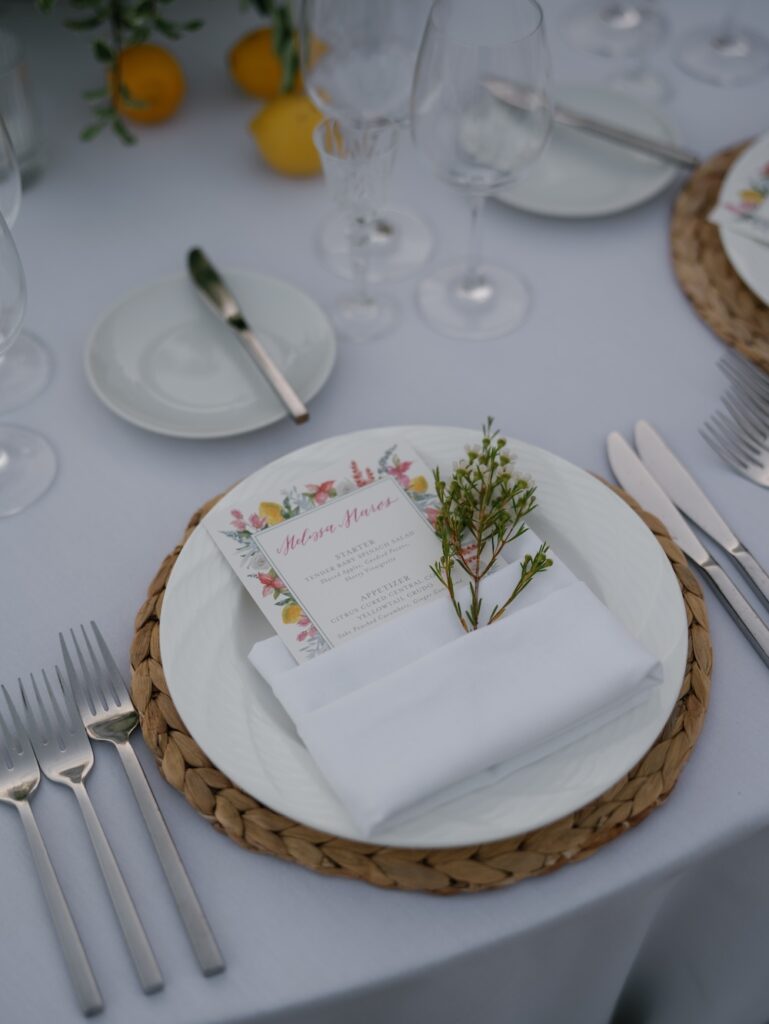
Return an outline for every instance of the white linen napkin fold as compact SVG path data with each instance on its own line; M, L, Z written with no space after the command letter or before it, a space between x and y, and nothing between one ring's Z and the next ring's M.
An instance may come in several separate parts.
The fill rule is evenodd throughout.
M640 703L662 679L661 667L557 557L552 568L534 579L499 622L465 635L447 597L413 609L298 667L278 637L256 643L248 657L293 720L299 734L326 779L365 838L393 818L409 816L481 786L565 746ZM518 578L520 558L540 545L531 530L514 545L515 562L486 578L481 593L488 611L506 598Z

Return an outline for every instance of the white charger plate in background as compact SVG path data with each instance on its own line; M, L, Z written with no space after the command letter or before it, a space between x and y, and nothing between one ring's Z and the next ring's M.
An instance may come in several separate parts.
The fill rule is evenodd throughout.
M588 218L618 213L648 201L668 187L680 172L676 165L604 140L580 130L555 124L545 151L526 177L493 196L501 202L530 213L571 218ZM576 86L555 89L555 101L579 112L660 141L675 142L675 132L663 115L657 110L606 86Z
M733 268L743 281L765 304L769 306L769 245L743 235L725 226L719 226L720 241ZM748 187L758 168L769 165L769 133L755 140L732 164L724 178L719 193L719 202L742 189Z
M393 846L435 847L487 842L532 830L557 819L595 798L628 771L651 747L677 699L685 670L688 636L684 604L675 574L655 537L629 507L593 476L544 450L513 441L520 470L536 480L538 505L530 524L643 645L662 661L665 681L643 703L579 741L484 788L445 803L427 813L378 831L373 841ZM191 534L175 564L166 587L160 625L161 656L169 692L191 735L213 762L241 788L280 813L315 828L353 840L361 838L343 808L321 776L271 689L246 659L252 644L273 632L202 525ZM465 429L417 426L373 429L330 439L289 454L259 470L222 499L236 507L243 490L257 483L267 497L298 478L313 479L330 464L376 442L384 447L398 440L412 445L431 464L450 465L479 434ZM553 622L553 640L557 642L558 622Z
M287 416L286 410L256 366L241 346L234 332L207 309L188 275L178 275L155 283L125 298L100 321L86 346L85 371L92 389L110 410L135 425L157 433L191 439L228 437L264 427ZM254 273L227 271L222 275L240 303L245 316L305 404L317 394L327 380L336 358L335 334L324 312L308 295L284 281Z

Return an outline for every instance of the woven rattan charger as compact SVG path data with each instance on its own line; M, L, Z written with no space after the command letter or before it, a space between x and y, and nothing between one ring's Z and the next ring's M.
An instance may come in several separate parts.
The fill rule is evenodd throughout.
M684 185L675 203L670 228L673 267L682 289L698 314L720 338L769 373L769 309L742 281L732 267L721 244L718 228L706 219L716 203L724 176L744 147L740 145L717 154L697 168Z
M700 587L688 567L684 556L657 519L642 511L624 492L615 489L638 513L660 542L677 576L686 606L690 644L680 696L661 734L641 761L602 796L558 821L536 831L490 843L447 849L402 849L346 840L309 828L271 810L237 787L210 762L184 726L169 694L161 661L159 639L162 604L167 581L185 540L218 498L207 503L192 516L180 545L166 557L149 588L148 597L137 615L131 653L133 699L140 716L142 733L166 780L184 795L194 809L241 846L287 860L324 874L354 878L384 887L449 894L501 887L558 869L566 863L585 858L644 819L668 797L700 733L708 700L712 656L706 611Z

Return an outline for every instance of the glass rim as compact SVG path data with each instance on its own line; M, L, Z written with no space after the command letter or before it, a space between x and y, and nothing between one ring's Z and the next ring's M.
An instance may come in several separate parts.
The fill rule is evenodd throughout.
M533 8L536 14L536 23L530 30L512 39L507 38L504 43L494 44L486 44L491 48L496 45L505 46L521 43L531 38L538 32L544 29L544 12L538 0L526 0L529 6ZM436 28L440 28L436 18L442 5L441 0L438 0L438 2L434 3L427 22L435 24ZM469 48L477 48L477 44L471 43L463 44L459 42L459 46L464 45Z

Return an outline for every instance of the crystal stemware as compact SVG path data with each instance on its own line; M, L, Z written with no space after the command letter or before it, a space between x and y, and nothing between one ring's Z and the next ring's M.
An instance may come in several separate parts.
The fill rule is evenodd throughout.
M471 5L458 0L437 0L432 10L420 52L412 94L412 131L417 147L432 165L437 175L467 197L471 213L471 232L468 259L442 267L419 284L418 303L425 320L441 333L471 339L493 338L509 333L525 318L529 295L522 281L511 270L485 262L481 255L480 222L484 197L516 180L540 155L547 140L552 120L550 93L550 66L541 9L535 0L477 0ZM488 84L493 80L511 83L525 100L513 111L494 98Z
M0 517L20 512L44 493L52 482L56 471L56 458L51 447L43 437L25 428L0 422ZM12 236L4 219L0 214L0 376L4 368L4 363L18 339L26 307L26 286L22 267Z
M335 322L350 340L368 340L388 332L398 320L398 306L387 296L375 296L370 289L370 266L372 245L372 227L384 203L397 141L398 126L385 122L367 125L356 125L334 119L325 119L314 130L314 141L321 157L326 181L333 201L346 219L351 246L351 261L354 272L354 290L339 297L334 303L333 312Z
M694 31L684 36L679 45L676 55L676 61L680 68L695 78L721 86L746 84L769 74L769 38L743 24L739 15L739 4L731 3L729 12L717 23Z
M51 362L49 353L43 343L35 335L21 330L12 347L4 355L0 355L0 415L25 404L40 393L48 383L51 373ZM9 228L13 226L19 213L22 192L20 171L13 147L5 125L0 116L0 212Z
M383 120L403 126L408 120L411 84L419 45L430 6L430 0L303 0L300 12L300 47L303 81L310 98L326 116L361 125L373 125ZM426 224L414 213L401 207L386 207L371 226L370 277L372 281L403 279L425 263L432 248L432 235ZM317 238L321 259L334 273L349 279L355 277L348 218L337 212L323 221Z

